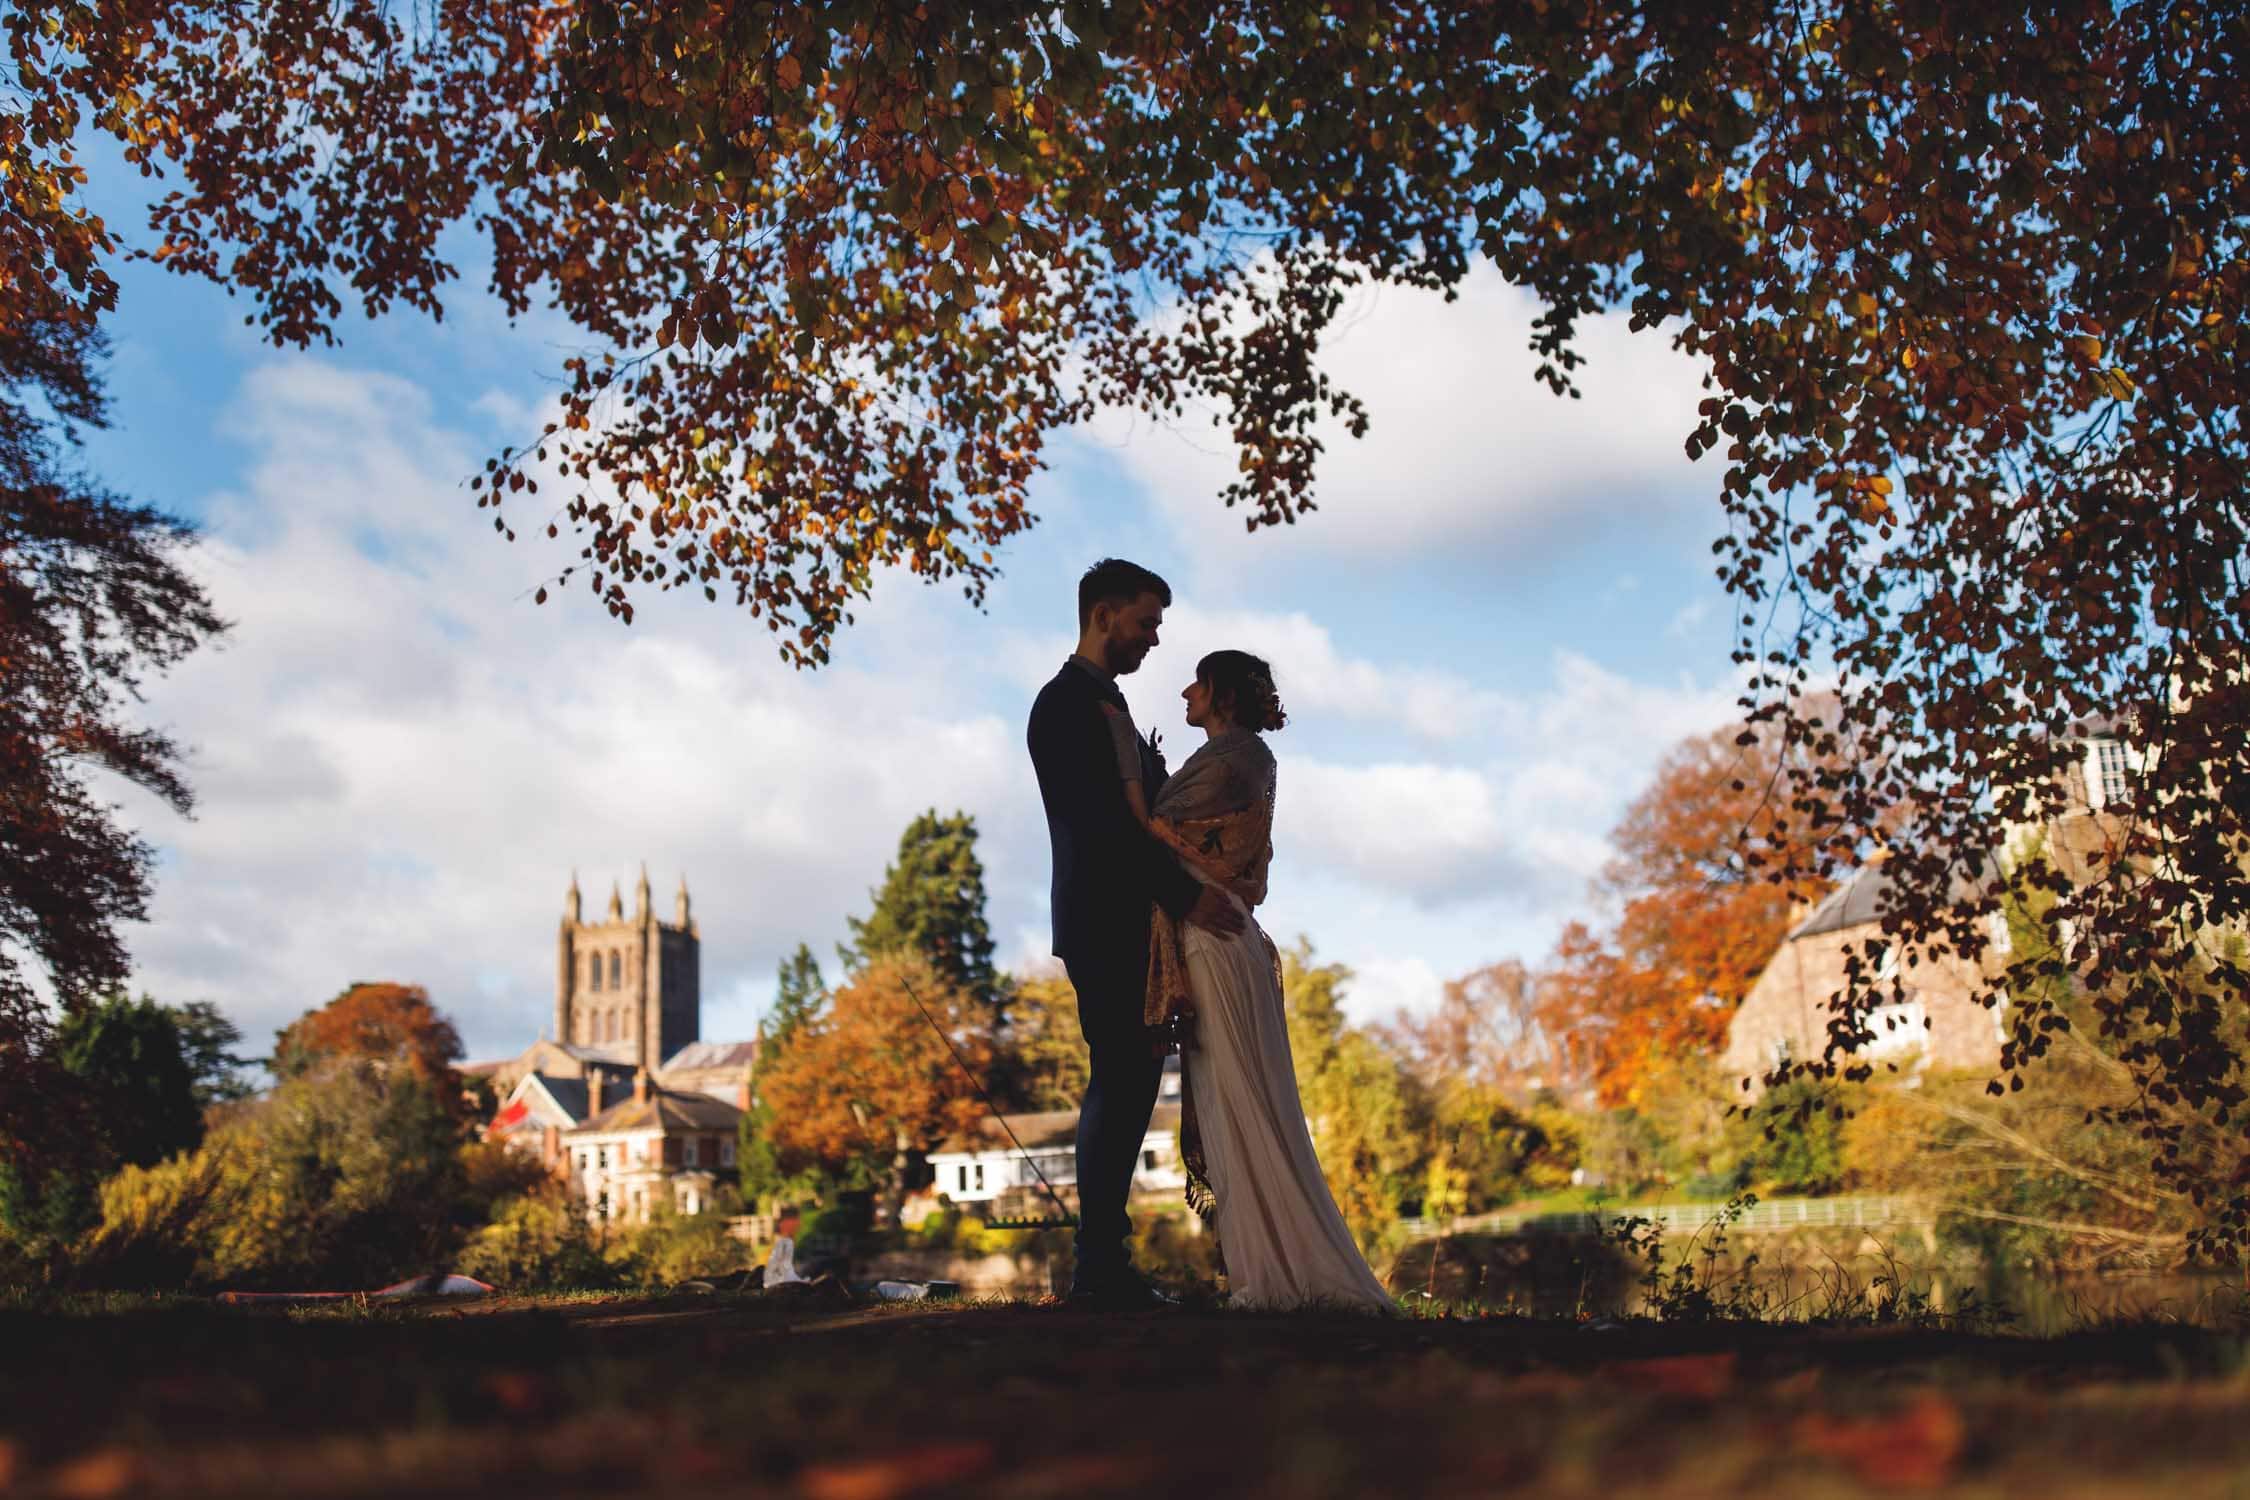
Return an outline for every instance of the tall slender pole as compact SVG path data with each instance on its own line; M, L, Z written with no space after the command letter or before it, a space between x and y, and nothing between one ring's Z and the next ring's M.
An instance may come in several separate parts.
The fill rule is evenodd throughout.
M1046 1178L1037 1161L1020 1142L1005 1118L993 1104L974 1071L970 1069L951 1039L923 1003L902 972L899 980L919 1011L944 1043L983 1104L1008 1137L1023 1160L1030 1165L1040 1184L1065 1222L1058 1227L1073 1227L1078 1223Z

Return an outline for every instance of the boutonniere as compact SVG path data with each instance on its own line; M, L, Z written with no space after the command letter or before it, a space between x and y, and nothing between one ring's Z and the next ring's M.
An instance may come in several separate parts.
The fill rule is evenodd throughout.
M1161 747L1161 737L1159 731L1153 729L1146 735L1146 743L1159 771L1166 769L1166 762Z

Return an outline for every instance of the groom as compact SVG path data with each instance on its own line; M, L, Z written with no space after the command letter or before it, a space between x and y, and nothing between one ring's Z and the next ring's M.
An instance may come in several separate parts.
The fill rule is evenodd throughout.
M1078 649L1037 695L1027 735L1053 844L1052 943L1075 989L1092 1067L1075 1141L1080 1208L1070 1302L1109 1308L1148 1307L1165 1301L1133 1269L1126 1243L1131 1226L1124 1208L1159 1086L1162 1064L1142 1025L1152 900L1176 917L1226 934L1241 930L1244 921L1235 905L1188 874L1130 813L1103 704L1126 710L1116 677L1135 671L1154 646L1171 593L1163 578L1131 562L1108 558L1091 567L1078 584ZM1166 776L1160 756L1145 739L1141 742L1144 792L1152 804Z

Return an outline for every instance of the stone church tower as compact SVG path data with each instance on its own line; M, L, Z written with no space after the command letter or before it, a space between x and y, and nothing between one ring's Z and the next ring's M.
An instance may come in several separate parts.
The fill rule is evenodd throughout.
M677 894L674 921L661 923L652 908L649 878L644 864L639 877L633 914L628 917L614 883L605 921L582 921L580 892L574 874L559 930L555 1038L570 1045L605 1048L623 1061L653 1071L683 1047L700 1039L700 941L683 875Z

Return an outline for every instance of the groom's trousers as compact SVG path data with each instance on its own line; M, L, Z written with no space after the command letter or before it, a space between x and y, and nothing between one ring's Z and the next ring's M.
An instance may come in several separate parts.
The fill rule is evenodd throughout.
M1142 1019L1146 964L1121 958L1104 961L1066 960L1066 968L1077 995L1081 1024L1089 1049L1091 1075L1078 1122L1076 1149L1080 1221L1075 1240L1074 1289L1099 1290L1122 1279L1130 1272L1128 1197L1161 1082L1162 1058L1153 1052Z

